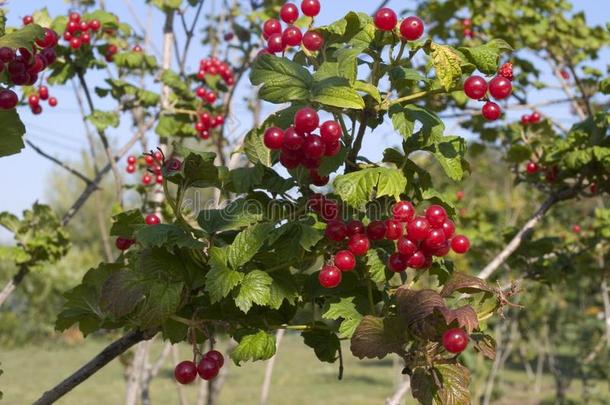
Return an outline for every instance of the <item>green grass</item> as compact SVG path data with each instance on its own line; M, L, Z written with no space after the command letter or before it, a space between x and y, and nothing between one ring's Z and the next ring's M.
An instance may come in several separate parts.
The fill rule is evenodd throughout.
M392 393L394 373L391 360L377 361L359 361L350 356L348 344L344 341L345 369L343 381L337 381L338 368L336 364L320 363L310 349L304 346L299 335L287 335L282 342L275 367L270 396L270 404L277 405L325 404L340 405L360 405L383 404L386 397ZM92 339L82 344L72 346L56 345L45 347L29 347L0 352L0 361L4 373L0 378L0 388L4 393L3 405L22 405L32 403L40 394L60 381L101 350L109 341ZM123 403L124 388L123 367L119 361L115 360L57 403L64 405L111 405ZM246 363L241 367L235 367L231 362L227 379L221 394L221 404L258 404L265 363ZM493 404L538 404L542 399L552 397L552 378L545 375L542 394L536 396L531 391L532 382L522 372L510 370L503 373L502 399L493 400ZM175 385L172 376L172 369L169 360L151 386L152 404L178 404ZM195 400L198 386L189 386L185 389L192 404ZM579 386L575 381L571 387L570 396L578 402ZM181 358L190 358L190 349L186 346L180 346ZM163 344L155 342L152 360L156 358ZM600 389L604 390L608 387L599 383ZM409 399L408 404L416 403Z

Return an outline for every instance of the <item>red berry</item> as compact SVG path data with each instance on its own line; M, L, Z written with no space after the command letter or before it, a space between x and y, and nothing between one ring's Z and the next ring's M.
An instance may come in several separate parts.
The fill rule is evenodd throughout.
M66 27L66 32L71 33L70 38L72 38L72 34L76 34L79 30L79 23L74 21L69 21Z
M204 359L211 360L215 361L219 370L224 364L224 356L219 351L215 350L209 350L203 357Z
M472 20L470 18L466 18L462 20L462 23L463 27L471 27L472 23Z
M430 231L430 225L428 221L425 217L415 217L412 221L408 223L407 228L407 237L413 241L417 242L423 240L427 238Z
M323 123L320 127L320 135L323 141L327 144L333 144L339 141L342 135L342 131L341 126L336 122L331 120Z
M403 236L398 239L397 244L397 250L403 255L407 257L411 256L417 251L418 247L416 243L404 236Z
M530 116L530 122L536 124L534 123L539 123L541 119L541 115L539 112L535 111Z
M442 337L442 344L446 350L452 353L460 353L465 350L467 346L469 341L468 336L465 331L459 328L453 328L445 331Z
M325 196L319 193L315 193L310 197L309 198L307 202L307 206L313 211L316 212L320 212L325 201Z
M217 100L217 96L215 92L211 91L207 91L205 96L205 100L208 104L212 104Z
M143 175L141 180L143 185L149 185L152 181L152 177L150 175L146 174L144 175Z
M524 116L523 114L520 121L522 125L527 125L531 122L531 118L530 115L525 114Z
M534 162L528 162L526 166L526 170L528 174L535 174L538 172L539 168L539 166Z
M281 34L282 31L281 24L277 19L269 19L263 23L263 35L265 39L268 39L271 35L276 34Z
M472 30L467 28L463 30L463 34L465 38L473 38L474 34Z
M385 31L389 31L393 30L396 26L398 20L396 13L392 9L386 8L380 8L376 13L374 17L374 22L376 27L380 30Z
M572 232L576 234L579 234L581 231L582 230L580 225L576 224L572 226Z
M280 12L280 17L285 23L290 24L294 23L297 19L298 19L299 15L298 9L296 5L292 3L286 3L281 7Z
M342 222L338 221L330 221L327 225L325 230L325 234L326 238L330 240L339 242L345 239L347 235L347 229L346 225Z
M79 37L73 37L70 41L70 47L75 50L80 48L82 44L81 38Z
M33 94L28 97L28 104L32 107L39 105L40 100L39 96Z
M442 229L446 238L448 239L452 237L454 235L456 227L455 226L454 222L449 219L446 219L442 225Z
M214 378L218 375L219 370L219 366L215 360L211 358L206 358L205 355L197 367L197 371L200 377L205 380L210 380Z
M42 48L46 48L51 47L57 44L57 34L52 30L48 28L44 28L44 34L42 38L36 40L36 44Z
M498 71L499 75L511 81L513 80L513 68L512 63L508 62L508 63L503 64Z
M162 152L160 151L155 151L154 154L154 159L159 162L162 162L164 158L164 156Z
M402 37L406 39L411 41L419 39L423 35L424 29L424 24L422 20L418 17L414 16L410 16L403 20L400 26L400 30Z
M165 164L165 168L166 168L168 172L175 172L180 170L182 166L182 162L179 160L175 158L170 158Z
M325 150L325 156L334 156L338 154L341 150L342 147L340 142L336 142L334 143L326 143Z
M336 220L339 216L340 212L339 211L339 206L337 202L333 200L326 200L326 198L321 206L320 215L323 220L327 221Z
M126 168L126 172L132 174L130 173L134 173L136 170L136 166L132 164L129 164Z
M324 156L325 150L325 145L322 140L318 135L308 135L305 139L302 149L306 157L312 159L316 159L320 158Z
M353 270L356 264L356 260L354 255L351 251L347 250L341 250L335 254L334 261L334 265L342 271L344 272Z
M163 176L159 174L159 175L156 176L156 184L163 184Z
M290 127L284 131L283 146L284 148L293 151L300 150L305 140L305 137L296 132L293 127Z
M38 93L41 100L47 100L49 96L49 92L47 87L45 86L40 86Z
M598 190L598 188L597 183L591 183L589 189L592 194L597 194Z
M347 223L347 232L348 236L352 236L358 234L363 234L365 231L365 227L363 223L361 221L357 220L352 220Z
M22 18L23 25L28 25L34 22L32 15L27 15Z
M485 119L489 121L493 121L498 119L501 115L501 109L499 105L493 102L489 101L483 105L482 110L482 114Z
M280 155L279 162L287 169L293 169L297 168L300 164L301 162L301 158L297 155L293 155L286 152L288 151L283 151Z
M303 14L309 17L314 17L318 15L320 11L321 7L319 0L303 0L301 4L301 10Z
M407 263L408 267L410 267L416 269L421 269L425 267L427 262L426 255L421 251L417 251L408 259Z
M457 191L456 194L456 200L459 201L463 200L463 199L465 195L466 194L462 191Z
M432 229L429 233L428 237L423 242L426 249L432 251L439 248L443 246L446 241L445 232L441 229Z
M300 44L302 40L302 35L301 31L298 27L292 26L288 26L282 34L283 47L292 46L296 46Z
M402 228L402 223L396 220L386 220L385 225L386 223L386 230L385 237L390 240L396 240L400 238L402 234L403 229Z
M269 38L267 42L267 48L269 52L276 53L282 52L285 50L285 46L283 41L282 38L282 34L272 34Z
M33 114L37 115L41 114L43 110L42 107L43 106L37 105L31 107L31 110Z
M402 272L406 270L408 266L408 258L400 253L396 252L391 255L388 260L388 266L390 270L397 273Z
M134 48L133 46L132 51L137 53L142 52L142 47L139 45L134 45Z
M71 12L69 15L69 21L71 21L79 23L81 18L79 13L75 12Z
M368 226L366 231L367 235L370 240L380 240L386 237L386 232L387 228L385 222L377 220L371 222Z
M123 251L129 249L135 242L135 240L127 238L122 237L118 237L115 242L115 245L118 249Z
M561 76L564 80L569 80L570 78L570 74L566 69L562 69L560 72Z
M557 166L552 166L552 167L546 170L545 177L546 181L551 183L556 181L559 174L559 170Z
M15 53L13 49L6 47L0 47L0 61L4 63L8 63L13 61L15 58Z
M457 235L451 239L451 248L455 253L462 254L466 253L469 249L470 247L470 243L469 239L465 236L461 235Z
M117 46L113 44L109 44L107 48L107 50L108 54L113 55L117 53L118 53L118 48Z
M321 187L327 185L329 181L329 176L320 176L316 169L311 169L309 173L311 180L312 184L316 186Z
M50 97L48 101L49 106L53 107L57 106L58 102L56 98L54 97Z
M368 251L370 247L370 243L368 237L362 234L356 234L351 237L348 242L348 248L353 254L357 256L361 256L365 255Z
M449 253L450 249L450 245L448 241L445 241L441 246L433 250L432 253L435 256L439 257L443 257L447 255Z
M489 91L492 97L499 99L504 99L508 97L512 92L512 85L510 81L506 77L500 76L495 76L489 83Z
M302 44L308 51L315 52L321 49L324 44L324 38L316 31L307 31L303 36L302 40Z
M425 215L430 225L434 228L439 228L443 226L443 224L447 218L447 215L445 209L439 205L432 205L427 208Z
M181 384L188 384L194 381L197 375L197 368L195 364L191 361L184 361L176 365L174 372L175 379Z
M296 131L302 134L310 133L316 129L319 125L319 117L317 112L313 109L309 107L304 107L296 112L294 119L294 127Z
M392 207L392 212L394 219L395 219L401 222L408 222L412 220L415 214L415 210L413 204L408 201L401 201L397 203Z
M464 91L466 95L470 98L475 100L479 100L484 97L487 91L488 87L487 83L483 77L477 75L473 75L465 80L464 85Z
M282 148L284 137L284 132L279 128L275 127L271 127L266 130L264 134L264 143L266 147L273 150L277 150Z
M148 225L156 225L160 223L160 220L158 216L154 214L148 214L145 218L145 223Z
M99 20L95 19L90 21L89 26L92 31L97 31L101 27L101 23Z
M333 265L325 265L322 269L319 274L319 281L322 286L326 288L333 288L337 287L340 283L342 278L342 273L340 269Z

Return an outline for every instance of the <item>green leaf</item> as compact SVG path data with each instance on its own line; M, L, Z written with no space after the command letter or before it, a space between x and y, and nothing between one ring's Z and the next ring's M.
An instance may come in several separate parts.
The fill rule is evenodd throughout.
M322 63L313 76L314 80L318 82L328 78L339 77L347 79L349 83L353 84L356 80L357 74L357 57L363 50L363 48L358 47L356 48L339 48L333 55L337 60L329 60Z
M440 82L448 92L460 78L462 73L461 66L461 58L453 47L431 43L431 58L438 78Z
M206 275L206 281L205 290L209 293L212 303L217 302L229 295L229 293L244 279L244 274L231 269L227 266L227 248L212 247L209 251L209 264L211 268L209 272Z
M255 270L246 274L240 284L238 293L235 299L236 306L246 313L250 310L253 304L256 304L262 306L268 305L270 301L270 287L274 280L265 272L259 270Z
M364 101L354 88L351 87L347 79L339 77L333 77L314 82L312 92L313 94L312 101L317 102L323 105L332 107L356 109L363 109L365 105Z
M387 266L386 265L385 255L383 249L370 249L366 255L366 268L370 276L372 281L376 283L382 283L387 280L386 273Z
M116 128L119 124L119 117L118 113L112 111L108 112L106 111L94 110L92 114L85 118L90 121L98 131L105 131L108 127L112 127Z
M361 81L357 81L353 84L353 88L357 91L360 91L365 93L371 96L377 103L381 103L382 100L381 95L378 88L370 83L365 82Z
M131 237L142 227L146 226L145 221L140 210L138 209L134 209L132 210L126 211L113 216L113 223L110 230L110 236L116 236Z
M415 69L402 67L393 67L389 72L389 76L392 86L397 89L409 88L414 82L418 82L422 81L427 84L429 82L428 79Z
M599 82L598 88L599 86L599 91L606 95L610 94L610 77L608 77Z
M341 150L334 156L330 157L326 157L322 160L321 164L318 169L318 174L321 176L327 176L337 171L340 167L344 165L345 161L347 155L349 150L342 145Z
M512 47L505 41L501 39L493 39L485 44L474 47L462 47L458 49L466 56L467 60L476 66L478 70L486 74L493 74L497 72L500 56L504 51L512 51Z
M463 159L466 152L466 143L464 139L458 136L447 136L440 142L428 148L434 155L449 178L453 180L458 181L464 177L464 173L469 170L468 163Z
M14 49L24 48L32 51L35 40L44 37L44 30L39 24L30 24L11 32L1 37L0 38L0 47L6 47Z
M321 316L326 319L335 320L342 319L339 329L339 337L344 338L351 338L362 319L363 315L359 313L354 302L354 297L347 298L342 298L337 302L330 303L326 312Z
M169 224L159 224L155 226L145 226L136 231L135 236L136 241L145 247L164 247L172 252L174 248L203 249L204 245L203 243L195 239L181 228L175 225Z
M274 103L282 103L292 101L306 101L309 97L309 93L312 82L312 75L303 67L297 63L285 58L276 57L272 55L259 55L255 60L252 67L250 75L250 80L253 85L262 85L259 91L258 96L262 99Z
M195 153L190 153L184 160L182 166L182 172L184 175L184 180L187 186L188 187L203 188L220 186L218 166L217 168L214 163L217 154L210 152L199 152Z
M176 136L183 137L192 137L198 134L197 133L194 127L193 122L190 116L186 114L177 114L173 115L162 115L159 120L155 130L155 133L161 137L172 137Z
M261 207L249 200L241 198L231 202L224 209L203 210L199 213L198 222L202 229L208 234L212 234L229 230L237 230L248 226L258 222L263 219L263 214Z
M324 362L333 363L337 360L340 347L340 341L336 334L328 330L322 329L314 329L314 330L302 332L301 337L302 336L306 345L314 349L315 354L319 360Z
M253 257L263 245L273 228L273 224L264 223L260 223L247 228L239 233L233 242L228 248L228 263L231 268L237 269L250 261Z
M236 193L247 193L257 187L262 187L261 184L266 171L264 165L258 164L253 167L246 167L235 169L230 171L228 177L228 183L223 184L226 188Z
M367 202L371 200L371 196L375 191L375 197L378 198L384 196L398 197L406 191L407 181L402 172L397 169L381 167L365 169L345 175L337 176L334 182L334 186L336 193L340 195L343 201L355 208L360 208Z
M317 29L325 38L327 46L334 43L347 43L355 47L368 48L375 38L376 30L371 17L365 13L349 12L345 17L327 26L322 26Z
M11 110L0 110L0 125L3 129L0 138L0 157L11 155L18 153L24 148L23 136L25 133L25 127L21 121L16 109Z
M230 356L233 360L238 367L242 361L250 361L266 360L272 358L276 351L275 337L261 330L256 333L246 335L241 338L237 347L231 352Z
M141 308L138 312L137 318L141 327L147 329L157 327L164 323L169 317L175 313L179 306L184 286L184 282L170 282L168 283L158 282L153 284L147 293L147 296Z
M299 296L299 295L296 283L290 271L275 271L269 274L273 280L270 287L269 302L269 307L273 309L279 309L284 301L294 305Z
M190 90L186 82L176 73L170 70L164 70L160 77L161 82L169 87L177 95L184 99L189 100L194 100L194 96Z
M147 0L147 1L163 11L167 11L176 10L180 9L180 8L182 4L182 0Z
M434 112L424 107L412 104L405 105L407 106L396 105L392 106L389 111L395 130L401 134L405 139L409 140L409 153L416 149L420 149L433 143L441 139L445 128L444 124L438 115ZM420 122L422 126L420 131L424 136L418 136L411 140L416 121Z

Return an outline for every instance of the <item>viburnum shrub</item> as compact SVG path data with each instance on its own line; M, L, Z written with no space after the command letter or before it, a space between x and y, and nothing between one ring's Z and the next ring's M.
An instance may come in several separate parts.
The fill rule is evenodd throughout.
M120 256L88 271L81 284L66 294L65 306L55 323L58 331L77 325L85 335L101 330L126 329L129 344L157 335L173 343L186 342L193 346L193 358L179 363L175 369L175 380L186 385L197 378L214 379L225 361L221 353L199 349L203 342L213 346L220 337L232 337L238 344L228 354L235 364L272 358L277 347L273 333L281 328L300 332L304 342L322 362L339 363L339 377L343 371L342 339L348 341L351 353L358 358L400 357L415 398L423 403L469 404L470 373L460 353L474 351L491 360L497 355L488 323L507 306L517 287L492 285L484 281L520 248L515 260L524 277L549 279L559 272L547 271L551 262L564 264L566 247L556 256L547 238L533 240L531 231L554 204L570 199L596 196L609 191L608 112L593 99L595 92L610 93L610 85L601 72L586 68L586 86L577 79L575 65L598 54L586 36L604 42L604 31L589 29L578 17L566 22L563 12L553 17L571 29L522 32L528 21L513 21L511 7L489 7L489 2L421 2L415 15L402 16L387 7L370 16L355 11L328 25L318 26L315 19L323 10L319 1L305 0L301 3L261 5L248 18L248 29L231 19L231 32L211 29L209 43L221 34L240 58L218 57L213 49L191 74L184 59L159 65L138 43L140 39L113 14L103 11L58 17L46 24L72 36L57 47L59 57L46 82L62 84L75 77L91 100L84 74L90 68L111 68L118 73L94 89L97 95L117 100L117 111L99 111L92 103L87 118L104 140L104 130L120 125L118 111L142 113L161 140L160 150L127 158L127 173L139 172L142 207L116 214L111 229ZM450 182L459 182L472 170L465 157L468 147L473 157L487 146L495 149L511 166L514 179L548 197L530 221L507 244L491 224L498 225L497 212L464 206L475 192L456 191ZM528 76L537 68L518 54L521 47L540 50L544 43L547 56L580 119L568 130L527 102L528 93L540 84ZM256 113L263 101L278 107L235 144L229 159L224 123L237 83L246 71L258 98L249 107ZM605 237L610 216L601 211L594 231L573 227L568 237L587 251ZM441 116L447 110L464 112L460 125L478 136L469 147L462 137L447 133ZM197 206L186 199L200 192L214 196L213 205ZM169 18L182 11L174 2L154 2ZM162 91L146 90L130 81L153 77ZM493 247L503 251L483 269L476 268ZM532 112L518 121L508 115L515 105ZM380 136L389 133L390 147L375 155ZM215 141L198 146L192 139L209 137L216 124ZM559 69L567 66L573 77L568 79ZM535 6L519 4L534 16ZM23 22L35 28L36 16ZM570 96L577 86L581 96ZM511 40L494 39L499 33Z

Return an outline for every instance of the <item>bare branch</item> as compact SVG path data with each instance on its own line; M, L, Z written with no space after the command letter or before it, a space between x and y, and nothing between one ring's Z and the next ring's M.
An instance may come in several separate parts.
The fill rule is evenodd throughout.
M279 348L282 339L285 333L285 329L278 329L275 336L276 342L276 352L273 356L267 363L265 371L264 379L261 391L260 405L267 405L268 403L269 393L272 380L273 371L275 363L277 356L277 351Z
M44 393L38 400L34 402L34 405L47 405L53 403L90 377L114 359L138 342L148 339L153 336L148 336L140 331L132 331L113 342L92 359L71 375L50 390Z
M410 378L406 378L394 393L392 396L386 399L386 405L401 405L404 397L410 390Z
M36 152L69 172L85 182L85 183L89 185L93 184L93 181L77 170L72 168L63 162L56 158L50 155L45 152L39 147L34 144L30 141L26 139L26 143Z

